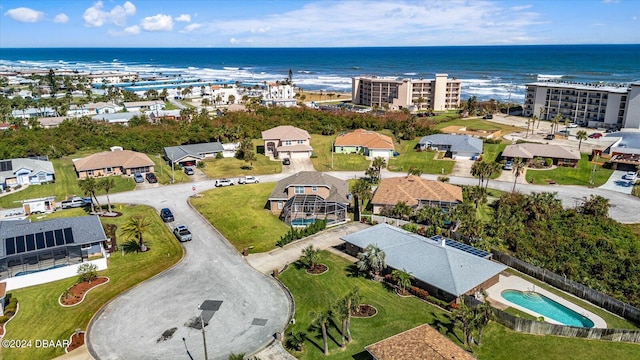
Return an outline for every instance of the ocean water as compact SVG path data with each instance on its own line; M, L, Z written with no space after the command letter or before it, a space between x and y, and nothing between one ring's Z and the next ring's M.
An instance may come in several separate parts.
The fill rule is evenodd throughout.
M435 73L445 73L462 81L462 100L474 95L479 99L521 102L524 98L525 83L553 79L562 81L628 83L640 80L640 45L539 45L532 46L381 47L343 48L84 48L0 49L0 69L17 68L65 69L91 72L118 71L137 72L141 75L180 75L205 81L239 81L245 83L259 83L285 79L291 69L295 85L307 90L350 91L352 76L368 75L432 79Z

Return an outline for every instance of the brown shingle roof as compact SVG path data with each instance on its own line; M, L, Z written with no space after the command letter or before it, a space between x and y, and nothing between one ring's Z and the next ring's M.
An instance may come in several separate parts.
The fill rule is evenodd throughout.
M154 166L154 162L145 154L128 150L116 150L93 154L84 158L78 159L74 161L74 165L77 171L84 171L98 169L103 169L109 167L122 167L126 169L131 168L150 166Z
M270 140L274 139L283 140L308 140L310 137L309 133L305 130L289 125L279 126L262 132L262 140Z
M286 191L291 186L324 186L330 189L331 192L329 197L333 201L348 203L347 194L349 190L347 182L324 173L315 171L302 171L281 180L277 183L268 200L274 200L287 199L288 197Z
M337 135L335 142L335 146L362 146L371 149L386 149L395 150L394 145L391 137L374 132L361 129L357 129L353 131L345 134Z
M428 323L403 332L366 347L365 348L376 360L414 360L418 359L441 360L451 359L460 360L471 360L475 359L472 355L458 346L446 337L428 325Z
M580 152L574 149L569 149L559 145L528 143L509 145L503 150L502 157L532 159L536 157L568 159L581 160Z
M439 181L423 179L414 175L410 175L405 177L389 178L381 180L380 184L376 190L371 202L374 204L386 205L395 205L401 201L405 202L408 206L414 206L418 204L418 200L444 201L447 202L463 202L462 190L460 187Z

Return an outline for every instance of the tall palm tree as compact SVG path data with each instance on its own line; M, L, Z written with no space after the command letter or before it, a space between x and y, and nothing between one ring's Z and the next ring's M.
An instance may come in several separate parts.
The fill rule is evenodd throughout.
M253 162L256 161L257 161L257 157L254 151L248 151L244 153L244 161L250 163L250 167L253 168Z
M518 177L521 175L526 164L524 163L522 158L514 158L512 163L513 165L514 183L513 187L512 192L515 192L516 185Z
M315 325L320 327L323 339L323 345L324 345L323 349L324 355L329 355L328 346L328 342L327 329L326 325L329 318L329 311L325 310L320 310L322 311L312 312L311 315L313 319L312 323Z
M396 204L392 210L392 213L396 216L402 219L406 219L410 216L413 211L411 207L406 204L406 202L401 201Z
M560 123L562 119L562 115L561 113L557 113L552 120L552 133L553 133L557 132L558 126Z
M366 247L364 252L358 254L358 259L357 266L359 270L363 271L367 271L375 275L379 275L382 270L386 268L385 253L375 245L371 244Z
M486 298L487 297L487 293L483 291L483 295L484 301L475 309L476 313L476 322L475 326L477 330L478 334L478 345L481 345L482 338L482 334L484 329L489 322L489 321L493 320L495 316L493 308L489 303Z
M587 133L585 130L580 130L576 132L576 137L579 141L579 152L580 150L582 141L587 139L588 138Z
M108 212L111 213L112 209L109 196L110 191L115 187L115 182L113 178L111 177L105 177L99 182L98 187L104 189L107 200L108 206Z
M151 221L142 215L136 215L131 217L130 217L122 228L122 231L125 236L135 239L138 243L141 251L142 252L149 250L144 242L143 234L149 230L151 226Z
M94 199L97 205L98 209L102 209L100 204L97 198L96 193L98 186L96 179L92 177L89 177L84 179L79 180L79 186L86 196L88 196ZM95 213L95 208L92 200L91 205L92 209L92 213Z
M319 249L313 247L313 245L309 245L302 250L302 255L300 259L301 263L305 265L308 270L313 270L320 261L320 253Z
M341 323L341 341L340 346L343 350L346 346L346 338L348 321L351 312L349 300L348 296L340 299L332 306L331 313L332 315L336 316Z

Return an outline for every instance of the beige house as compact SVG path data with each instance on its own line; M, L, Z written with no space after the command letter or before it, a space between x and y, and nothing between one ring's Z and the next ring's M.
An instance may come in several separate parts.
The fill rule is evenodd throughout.
M459 204L463 201L462 191L461 187L438 181L429 180L413 175L402 177L382 179L371 201L374 214L379 214L382 209L394 206L400 202L404 202L414 210L426 206L432 206L446 208Z
M124 150L120 147L112 147L110 151L98 153L79 159L73 160L77 175L81 179L89 177L95 177L119 175L132 175L139 172L140 173L154 172L154 163L146 154L128 150Z
M347 154L354 153L362 153L367 157L372 159L378 157L388 158L392 157L395 149L393 139L389 136L362 129L356 129L356 130L346 133L338 135L334 143L334 152Z
M282 158L310 158L313 149L310 145L310 136L307 131L290 125L276 127L262 132L262 138L264 142L265 156L272 156Z
M554 164L560 166L566 166L575 167L581 158L580 152L575 149L571 149L558 145L530 143L524 143L520 144L509 145L502 151L502 158L505 160L512 160L515 158L521 158L527 163L531 161L535 158L551 158Z
M297 173L278 182L268 199L267 208L275 215L280 215L280 219L289 225L296 226L305 226L313 222L317 219L327 219L329 225L346 221L347 210L349 202L347 198L348 185L345 181L323 173L314 171L306 171Z

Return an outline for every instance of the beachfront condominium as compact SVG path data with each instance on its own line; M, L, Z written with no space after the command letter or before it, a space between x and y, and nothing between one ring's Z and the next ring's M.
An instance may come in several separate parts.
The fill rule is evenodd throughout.
M629 84L577 83L572 82L545 81L526 84L526 89L523 112L523 116L536 116L544 120L551 120L559 114L566 120L585 126L599 128L640 128L640 82Z
M443 111L457 109L460 104L460 81L456 79L448 79L447 74L435 74L435 79L404 79L384 77L353 77L352 82L352 101L356 104L384 108L388 108L392 110L407 109L413 110L428 109L435 111Z

